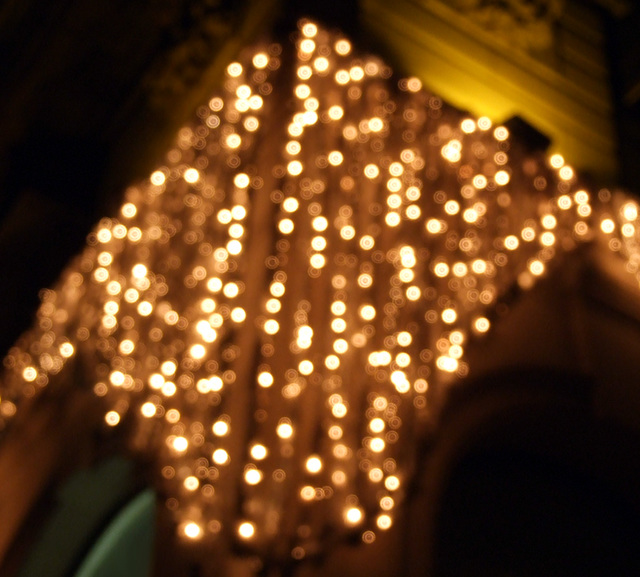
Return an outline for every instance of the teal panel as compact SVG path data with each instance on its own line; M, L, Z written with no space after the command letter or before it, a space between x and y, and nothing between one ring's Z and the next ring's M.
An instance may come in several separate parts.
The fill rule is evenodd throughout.
M79 568L74 577L146 577L150 575L155 522L155 498L152 490L145 490L131 501L116 517L98 539Z
M37 532L29 554L18 573L18 577L68 577L78 565L80 561L92 545L92 541L102 530L113 516L132 496L136 485L134 469L132 462L121 457L114 457L105 460L89 468L78 470L63 483L51 498L53 507L44 525L33 529Z

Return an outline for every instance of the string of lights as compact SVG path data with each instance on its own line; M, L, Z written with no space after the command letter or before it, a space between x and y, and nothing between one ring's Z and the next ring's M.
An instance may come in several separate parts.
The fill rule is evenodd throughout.
M266 559L300 559L319 552L326 540L358 535L367 544L392 526L413 472L416 443L432 419L433 395L469 373L463 350L476 338L490 338L492 313L498 300L514 286L526 291L552 266L555 255L602 238L613 252L624 256L631 274L639 275L638 204L619 193L587 191L561 156L530 155L487 117L471 118L424 90L418 78L397 79L380 59L357 54L347 39L303 20L293 44L264 43L247 51L227 67L222 92L197 109L193 122L182 128L162 164L145 180L129 188L117 217L101 219L81 255L67 267L55 289L44 290L35 326L8 352L0 390L0 426L7 430L24 405L46 387L50 395L87 385L103 403L106 428L132 424L131 449L154 457L162 503L172 512L179 537L223 550L240 545Z

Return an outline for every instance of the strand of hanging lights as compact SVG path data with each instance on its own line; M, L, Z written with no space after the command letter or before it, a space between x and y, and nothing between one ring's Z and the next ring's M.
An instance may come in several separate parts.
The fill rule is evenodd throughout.
M612 252L624 255L630 272L639 275L638 206L623 195L584 190L562 156L530 156L510 140L508 128L462 114L423 89L418 78L395 80L389 67L377 58L358 56L347 39L302 20L293 46L271 43L247 51L227 67L223 90L198 109L194 121L181 129L164 162L144 181L131 187L117 216L100 221L82 254L67 268L55 289L43 291L35 327L7 354L0 392L0 424L6 429L25 402L45 388L64 394L72 374L82 376L104 404L105 427L132 423L131 448L155 458L163 504L172 512L179 537L223 551L239 544L268 560L299 559L318 553L327 542L356 534L367 544L393 525L413 472L416 442L430 419L430 402L437 389L468 374L463 352L469 341L489 335L492 312L500 296L516 285L526 291L552 264L555 254L604 236Z

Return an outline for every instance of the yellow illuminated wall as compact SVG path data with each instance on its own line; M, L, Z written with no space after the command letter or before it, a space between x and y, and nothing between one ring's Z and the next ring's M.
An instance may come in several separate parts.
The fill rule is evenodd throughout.
M558 20L549 25L552 35L550 46L544 48L515 45L513 37L506 37L478 22L473 13L455 9L456 2L442 2L438 0L401 0L393 2L382 0L363 0L362 5L364 24L395 58L395 63L411 74L416 74L432 90L454 105L478 115L487 113L494 121L503 122L515 115L520 116L551 139L553 151L560 151L574 166L607 182L615 176L617 167L609 83L604 61L604 40L598 15L580 2L565 2Z

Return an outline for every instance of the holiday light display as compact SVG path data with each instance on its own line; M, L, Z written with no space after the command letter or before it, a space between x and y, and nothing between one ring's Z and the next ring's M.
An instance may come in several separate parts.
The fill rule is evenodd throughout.
M89 386L104 403L105 427L132 422L131 449L155 457L163 504L173 512L179 536L221 551L240 544L268 560L305 558L332 540L357 533L366 544L392 526L413 471L416 442L430 418L430 400L437 390L468 373L463 351L474 338L490 338L491 314L499 298L515 286L526 291L553 263L554 257L581 243L604 238L612 252L624 255L630 273L639 274L638 204L620 194L587 191L561 157L530 154L510 139L508 128L463 115L423 89L416 77L397 81L382 60L356 54L348 40L303 20L294 45L260 44L228 66L221 94L199 108L194 122L182 128L162 164L143 182L131 187L117 217L103 219L54 289L44 291L36 325L7 355L0 391L0 424L10 428L14 414L43 388L62 395L69 386Z

